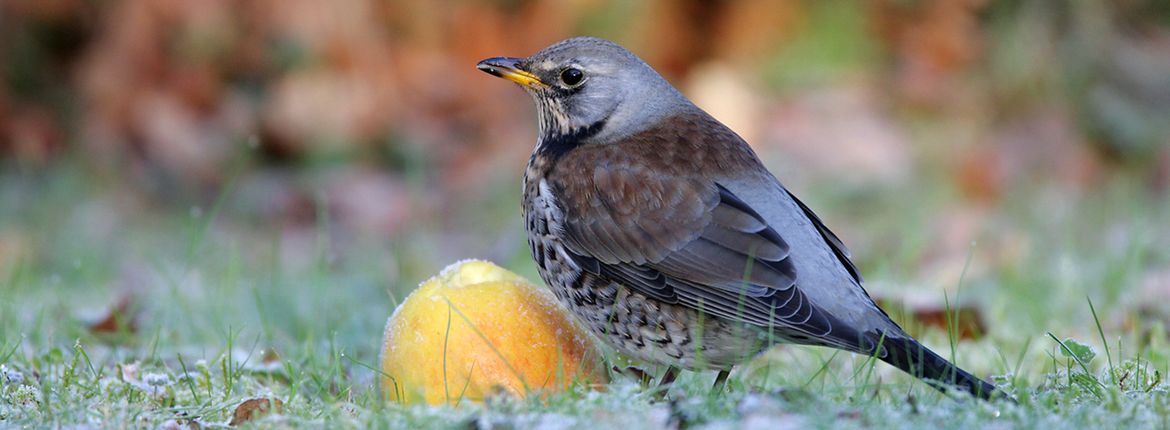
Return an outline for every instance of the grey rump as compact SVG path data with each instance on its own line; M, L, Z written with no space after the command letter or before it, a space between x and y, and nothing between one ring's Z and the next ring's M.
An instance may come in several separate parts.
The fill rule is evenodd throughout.
M783 187L739 136L693 104L642 60L617 44L597 38L572 38L551 46L527 58L496 57L479 62L479 69L520 84L536 101L540 136L524 175L523 208L530 245L541 275L560 300L601 339L630 357L691 370L714 369L724 371L778 342L826 346L878 357L944 391L955 387L981 398L1003 395L991 385L958 368L912 339L869 298L843 244L808 208Z

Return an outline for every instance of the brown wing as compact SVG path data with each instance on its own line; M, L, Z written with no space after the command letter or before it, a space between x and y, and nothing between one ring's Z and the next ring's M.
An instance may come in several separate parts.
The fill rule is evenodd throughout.
M589 271L606 277L663 302L682 304L719 317L763 327L787 327L790 337L811 339L809 343L832 344L851 349L858 348L858 336L815 307L798 287L798 275L789 255L789 245L752 207L716 182L694 175L696 161L728 166L743 159L728 151L751 151L746 148L723 147L724 153L711 154L721 148L687 148L685 139L671 140L669 134L638 137L622 144L622 149L607 145L577 148L561 159L550 176L565 217L563 237L576 262ZM638 158L628 151L655 151L654 157Z

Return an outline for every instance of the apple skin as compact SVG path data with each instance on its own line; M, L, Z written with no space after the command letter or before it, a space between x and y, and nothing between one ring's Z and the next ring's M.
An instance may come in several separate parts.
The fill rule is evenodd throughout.
M479 401L501 389L518 396L563 390L575 383L603 384L609 381L602 354L594 339L579 326L546 288L534 285L518 275L486 261L468 260L453 264L423 284L406 298L387 321L381 357L382 385L389 399L402 403L455 404L462 400Z

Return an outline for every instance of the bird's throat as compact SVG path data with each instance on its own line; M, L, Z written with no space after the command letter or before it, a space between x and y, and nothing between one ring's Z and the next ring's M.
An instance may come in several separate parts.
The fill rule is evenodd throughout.
M587 126L565 129L551 128L543 128L536 148L536 153L546 158L551 162L555 162L562 156L585 142L590 138L596 135L604 128L606 121L602 120Z

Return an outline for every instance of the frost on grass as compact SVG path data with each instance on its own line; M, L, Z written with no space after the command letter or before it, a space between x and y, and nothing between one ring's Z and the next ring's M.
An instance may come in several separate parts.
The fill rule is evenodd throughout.
M24 380L24 376L22 372L10 368L5 364L0 364L0 380L4 385L15 384L21 384Z

